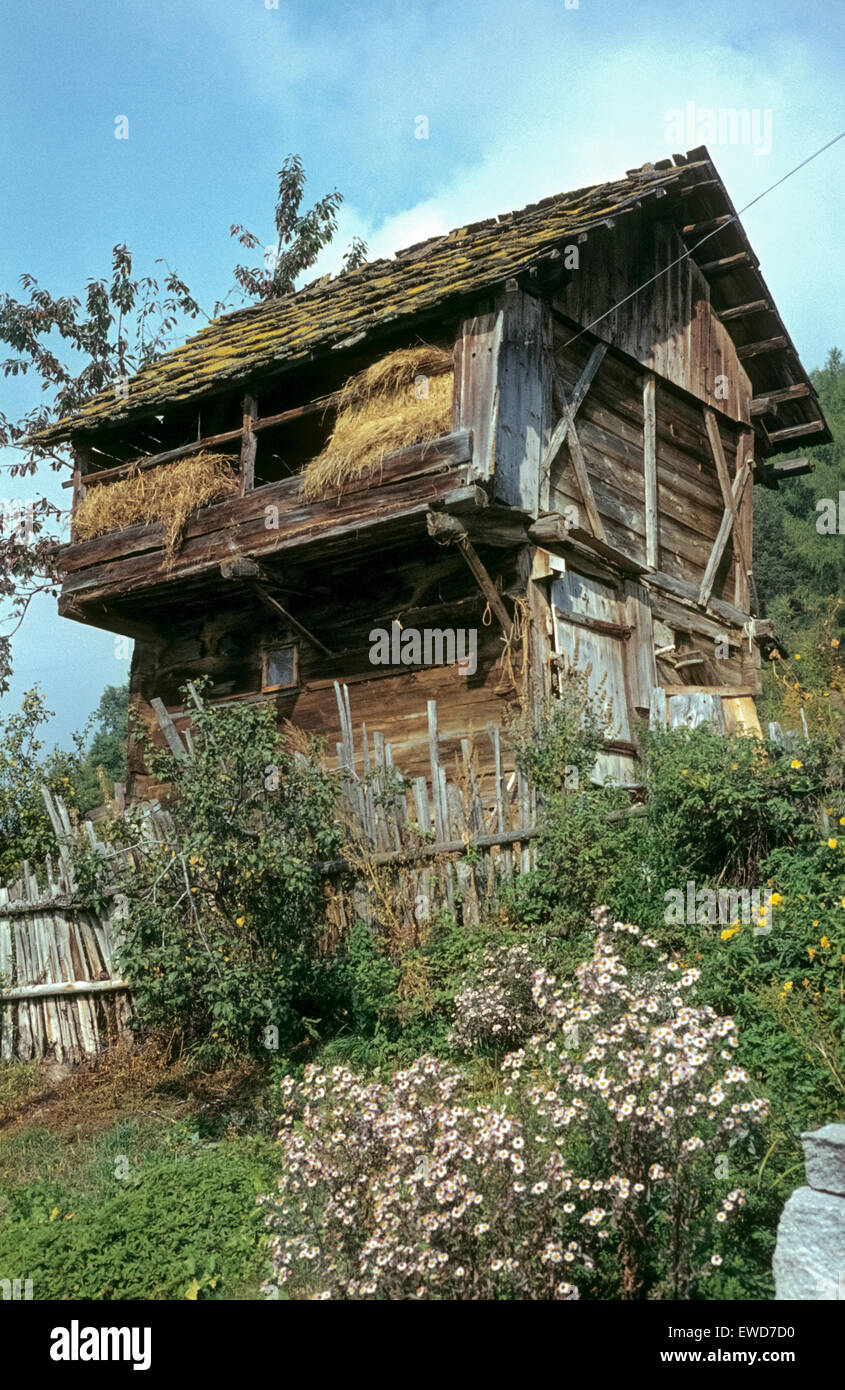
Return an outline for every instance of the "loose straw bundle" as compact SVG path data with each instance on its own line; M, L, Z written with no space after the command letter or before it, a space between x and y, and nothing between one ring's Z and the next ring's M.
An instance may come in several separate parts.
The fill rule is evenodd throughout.
M175 556L187 520L196 509L221 500L237 492L238 484L232 468L237 456L201 452L173 462L133 474L121 481L91 486L73 514L75 540L82 541L141 522L146 523L160 522L164 528L167 555L171 559Z
M347 483L375 472L386 456L412 444L435 439L450 431L453 387L452 354L441 348L426 346L397 350L349 379L338 397L336 425L323 451L304 468L302 493L309 502L333 493L340 494Z

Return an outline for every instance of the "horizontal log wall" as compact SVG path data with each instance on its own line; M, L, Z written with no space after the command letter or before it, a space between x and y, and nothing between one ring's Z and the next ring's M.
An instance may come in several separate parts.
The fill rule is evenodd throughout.
M286 587L277 591L282 603L327 651L292 633L284 619L235 579L213 604L200 598L182 608L162 645L136 643L131 676L132 706L160 742L150 701L159 696L180 724L181 688L188 680L207 675L214 683L213 696L225 699L261 698L263 650L291 639L299 642L299 679L296 689L270 695L280 715L309 733L327 738L332 752L337 718L332 682L343 679L354 692L358 719L382 730L408 775L420 775L427 766L426 700L436 697L441 713L445 753L450 756L472 730L484 730L490 719L499 724L519 694L511 675L521 684L522 638L512 641L509 665L505 657L505 636L461 554L452 546L440 546L427 534L412 544L371 553L362 550L327 567L315 562L283 576ZM380 666L370 662L372 630L390 631L395 618L405 630L473 630L477 635L477 670L465 676L454 666ZM480 546L479 551L488 572L505 595L523 590L521 550ZM130 743L131 795L154 794L135 743ZM486 775L492 766L488 751L481 771Z

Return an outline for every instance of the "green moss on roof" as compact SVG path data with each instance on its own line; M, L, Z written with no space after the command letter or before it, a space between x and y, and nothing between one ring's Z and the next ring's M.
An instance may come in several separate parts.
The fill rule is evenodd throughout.
M126 400L117 400L112 387L89 399L74 416L61 419L31 437L34 442L56 443L76 432L96 429L159 411L167 404L188 400L283 365L295 362L390 320L394 325L457 297L476 293L530 268L558 245L642 197L685 179L700 165L690 164L656 170L646 166L623 179L551 197L516 212L466 226L406 249L391 260L380 260L333 279L325 278L285 298L264 302L222 316L130 380Z

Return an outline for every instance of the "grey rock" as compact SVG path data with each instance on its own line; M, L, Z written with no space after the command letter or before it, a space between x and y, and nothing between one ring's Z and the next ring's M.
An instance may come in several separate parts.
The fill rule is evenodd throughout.
M845 1196L845 1124L835 1124L831 1123L815 1131L806 1132L801 1135L805 1158L806 1178L809 1185L816 1190Z
M773 1265L777 1300L836 1300L845 1297L845 1201L840 1197L806 1187L796 1189L787 1202L780 1219Z

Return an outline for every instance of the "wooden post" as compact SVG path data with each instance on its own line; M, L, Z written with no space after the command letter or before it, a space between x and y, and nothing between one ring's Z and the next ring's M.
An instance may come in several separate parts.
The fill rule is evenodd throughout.
M258 407L256 397L245 395L243 401L243 432L241 441L240 464L240 490L242 495L254 489L255 475L255 464L257 449L257 436L255 432L254 425L258 417Z
M653 570L659 570L659 524L657 460L656 413L656 378L650 374L645 379L643 390L643 414L644 420L643 435L645 496L646 551L646 564Z
M544 380L543 347L546 340L545 317L549 312L547 306L515 288L504 293L498 302L503 314L501 347L499 351L493 480L496 500L536 516L545 427L544 414L546 394Z
M70 533L71 544L75 541L76 531L75 517L77 508L86 496L87 490L84 478L89 470L89 452L84 446L74 444L72 451L74 460L74 471L72 481L73 490L72 495Z
M483 481L492 477L498 366L502 335L503 313L499 311L467 319L461 326L454 350L454 387L452 425L453 432L471 428L473 436L472 462L474 475Z
M742 536L742 548L749 571L744 573L741 564L737 563L735 574L734 604L745 612L752 612L749 575L753 565L753 488L746 486L737 504L738 518L738 528ZM735 474L739 474L746 463L753 471L754 435L753 431L749 430L740 435L737 446L735 466Z
M627 620L632 630L633 639L626 650L625 656L628 663L629 687L634 708L641 713L647 713L650 707L653 689L658 683L654 645L652 610L649 595L643 586L633 581L625 581L625 587Z

